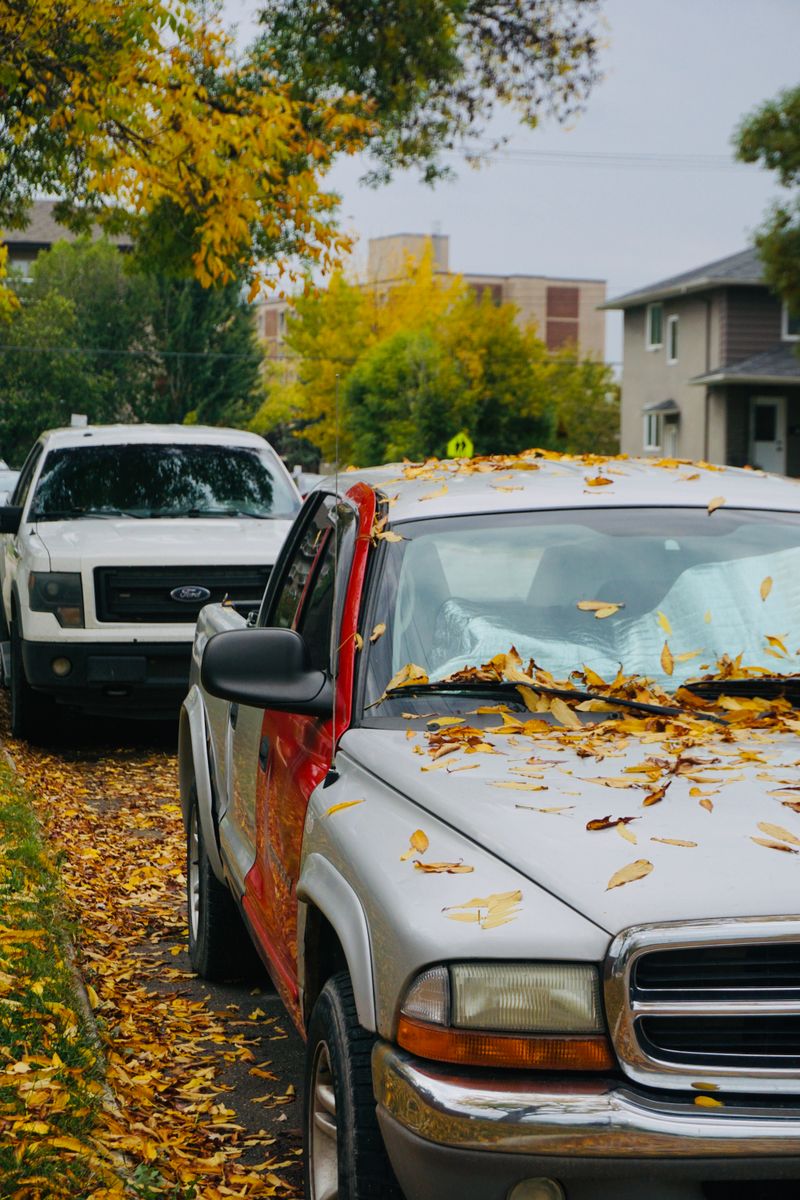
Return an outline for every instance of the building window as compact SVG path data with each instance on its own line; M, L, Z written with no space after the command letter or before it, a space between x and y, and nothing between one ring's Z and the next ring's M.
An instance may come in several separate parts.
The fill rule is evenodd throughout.
M667 363L675 363L678 361L678 315L669 315L667 322Z
M663 305L658 303L648 305L646 313L646 345L648 350L660 349L663 344Z
M655 451L661 449L661 429L662 421L661 414L654 412L644 413L644 428L643 449L646 451Z
M800 340L800 312L792 312L785 302L782 307L782 340L796 341Z

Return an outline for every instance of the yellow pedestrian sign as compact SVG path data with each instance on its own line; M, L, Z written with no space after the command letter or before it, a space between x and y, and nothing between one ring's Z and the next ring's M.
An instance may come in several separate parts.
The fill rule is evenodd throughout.
M446 446L447 456L451 458L471 458L474 451L474 446L472 441L464 430L452 437Z

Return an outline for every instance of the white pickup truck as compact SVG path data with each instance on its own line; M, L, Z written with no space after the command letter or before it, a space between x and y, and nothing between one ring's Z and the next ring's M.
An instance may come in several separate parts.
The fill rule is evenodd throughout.
M187 832L189 947L194 969L207 978L242 971L249 932L306 1044L306 1200L444 1200L794 1200L800 1193L800 672L800 494L796 481L702 464L563 457L533 451L517 458L410 464L346 474L313 490L286 541L255 624L216 604L201 613L179 738L181 793Z
M4 677L11 690L12 730L16 736L30 737L42 732L57 711L52 701L93 714L156 717L175 714L188 682L191 645L197 614L205 603L227 599L246 608L256 606L299 503L299 494L279 458L259 436L238 430L179 426L120 425L70 428L45 432L31 449L9 502L0 509L2 601L0 624Z

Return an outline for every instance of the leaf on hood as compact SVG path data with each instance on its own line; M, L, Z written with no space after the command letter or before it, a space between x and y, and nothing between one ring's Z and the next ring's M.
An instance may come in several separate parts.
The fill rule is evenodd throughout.
M576 807L573 805L561 805L557 806L543 807L521 804L515 804L515 808L529 810L547 814L556 814L572 810Z
M699 805L709 812L712 812L714 807L713 802L706 796L705 796L699 800Z
M363 797L361 799L346 801L335 804L326 810L324 815L327 817L336 813L360 804L364 802Z
M661 665L666 675L670 676L673 674L674 664L674 660L668 644L665 640L664 646L661 653L660 660Z
M784 827L765 821L760 821L757 826L759 830L767 835L768 837L800 847L800 839L793 833Z
M464 864L462 859L456 862L439 862L425 863L419 860L414 860L414 868L425 873L438 873L453 874L470 873L474 871L474 867L470 865Z
M760 587L760 594L762 602L766 600L772 590L773 582L772 577L768 576L762 580Z
M563 699L556 697L550 701L550 711L559 723L569 728L576 729L582 729L583 725L580 719L566 703Z
M781 801L782 805L786 807L795 812L800 813L800 801L794 800L785 800L785 799Z
M704 622L708 624L712 623L712 614L710 610L706 610L704 617Z
M370 643L374 643L385 633L386 629L385 623L379 623L375 625L369 639Z
M421 829L417 829L411 836L409 840L409 848L400 858L401 862L407 861L415 852L421 854L427 850L429 845L429 840L426 834Z
M439 498L445 496L448 492L448 486L446 482L442 483L441 487L431 492L425 494L419 497L420 502Z
M774 841L769 839L752 836L751 840L758 845L792 854L797 854L798 850L794 849L790 846L782 842Z
M584 481L587 486L592 487L596 487L605 486L613 484L613 479L609 478L606 476L599 474L594 477L586 477Z
M669 787L671 786L671 780L651 791L642 801L642 807L647 807L655 805L663 800Z
M657 610L658 623L666 635L669 636L672 634L672 627L667 617L661 610Z
M717 496L708 503L707 510L709 514L711 514L726 503L725 497Z
M628 828L625 824L618 822L615 826L615 830L620 837L634 845L638 844L637 838L634 832Z
M507 923L517 917L523 892L517 890L493 894L483 898L474 898L461 904L448 906L442 910L450 920L475 921L484 929L493 928ZM474 910L460 912L455 910Z
M693 848L697 847L698 843L693 841L678 839L659 837L651 837L651 841L659 843L678 847Z
M488 784L494 787L515 790L536 792L544 790L548 790L547 785L528 783L520 781L492 781Z
M643 878L650 874L653 869L653 864L647 860L640 859L625 866L614 873L608 883L606 890L610 890Z
M640 818L631 816L619 817L612 817L610 814L600 818L593 819L587 822L586 829L590 831L596 831L603 830L620 825L624 826Z

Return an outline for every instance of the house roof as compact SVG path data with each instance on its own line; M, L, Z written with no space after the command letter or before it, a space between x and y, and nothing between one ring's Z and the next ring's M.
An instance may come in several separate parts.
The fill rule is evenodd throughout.
M782 384L788 382L800 386L800 357L796 351L796 342L781 342L769 349L734 363L705 373L690 380L691 384L701 384L705 385L732 383Z
M30 247L39 249L50 246L59 241L73 242L78 236L72 231L57 222L52 214L58 202L51 200L38 200L33 202L29 210L29 218L25 229L8 229L0 230L0 241L13 248ZM124 247L130 247L132 243L130 238L125 236L114 236L109 239L113 244ZM96 228L94 228L92 237L100 236Z
M752 247L734 254L610 299L597 307L605 309L623 309L666 298L709 289L718 286L764 285L763 264L756 248Z

